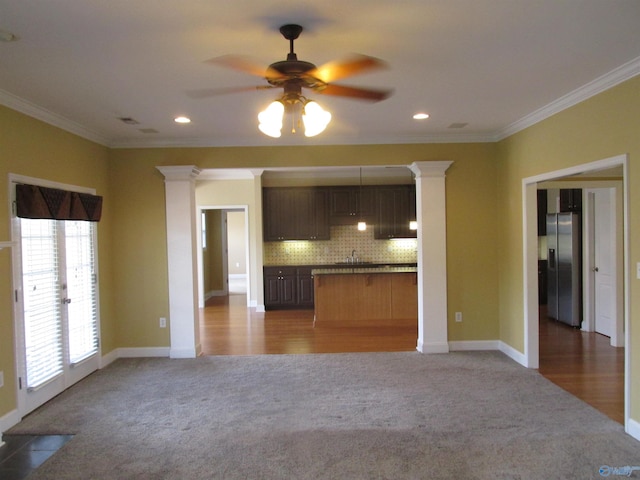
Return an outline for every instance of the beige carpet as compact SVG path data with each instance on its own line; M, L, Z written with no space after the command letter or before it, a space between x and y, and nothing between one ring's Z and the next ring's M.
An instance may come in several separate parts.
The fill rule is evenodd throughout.
M23 420L9 433L72 433L77 435L29 478L34 479L452 479L598 479L601 465L617 467L640 465L640 443L625 434L622 427L540 376L537 372L523 368L498 352L423 355L418 353L383 353L222 357L206 357L190 360L148 359L122 359L86 379Z

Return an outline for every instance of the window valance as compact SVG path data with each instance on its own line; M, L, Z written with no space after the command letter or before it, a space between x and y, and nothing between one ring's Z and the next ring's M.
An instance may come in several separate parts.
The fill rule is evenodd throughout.
M23 184L16 184L16 204L17 216L22 218L66 220L80 220L97 222L101 219L102 207L102 197L85 193L72 192L59 189Z

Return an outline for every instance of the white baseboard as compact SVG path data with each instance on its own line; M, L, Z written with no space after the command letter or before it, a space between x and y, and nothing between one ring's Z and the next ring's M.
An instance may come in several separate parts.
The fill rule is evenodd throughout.
M228 278L231 279L246 280L247 276L246 273L244 274L228 274Z
M499 350L506 355L515 361L523 366L528 367L526 356L522 353L515 349L509 345L499 340Z
M636 421L636 420L629 418L627 424L625 428L626 433L628 434L637 440L640 441L640 422Z
M264 305L259 305L258 306L257 301L252 300L251 302L251 306L256 308L256 312L259 313L263 313L266 311Z
M121 348L117 349L117 358L132 358L155 357L169 357L170 351L170 347L142 347L140 348Z
M485 341L449 341L449 347L450 351L478 351L499 350L499 340L487 340Z
M446 343L428 343L426 344L420 341L419 341L417 346L417 350L421 353L428 354L432 354L449 353L449 343L445 342Z
M15 409L0 417L0 446L1 444L1 437L2 433L8 430L20 422L21 418L17 409Z
M173 359L177 359L196 358L198 355L198 350L199 346L192 348L184 348L180 349L176 348L172 348L168 349L168 355L163 355Z
M112 363L119 358L118 349L115 349L101 357L99 367L100 369L105 367Z

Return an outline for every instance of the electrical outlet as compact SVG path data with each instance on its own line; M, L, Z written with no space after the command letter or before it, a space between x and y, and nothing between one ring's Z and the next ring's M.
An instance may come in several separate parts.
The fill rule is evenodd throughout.
M162 328L166 328L166 318L164 317L160 317L159 320L159 327Z
M462 322L462 312L455 312L455 321L458 322Z
M638 262L637 265L637 279L640 279L640 262Z
M3 371L0 371L0 388L4 386L4 375Z

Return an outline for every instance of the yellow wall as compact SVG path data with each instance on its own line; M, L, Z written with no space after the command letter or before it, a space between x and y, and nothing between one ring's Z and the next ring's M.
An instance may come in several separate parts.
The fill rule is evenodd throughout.
M207 210L206 213L208 225L207 231L208 243L207 262L202 261L204 269L203 274L208 280L204 286L205 293L213 291L222 291L224 288L224 284L222 258L222 231L221 224L222 210Z
M116 329L113 320L112 272L110 260L112 250L111 237L113 224L108 169L108 149L4 107L0 106L0 241L10 241L10 232L8 174L12 173L71 185L94 188L97 194L104 197L103 218L98 225L99 277L101 305L100 315L101 319L102 353L108 353L117 346ZM16 387L13 313L11 251L6 248L0 252L0 368L4 373L5 386L0 389L0 418L16 408Z
M227 212L228 252L228 274L233 275L246 274L247 272L245 244L246 246L245 229L245 216L244 212Z
M118 190L119 199L126 205L128 195L145 198L145 206L153 211L153 225L148 217L143 224L130 219L117 245L126 251L115 251L118 276L123 275L132 265L119 260L136 258L139 272L153 271L154 283L149 287L156 289L151 296L158 304L168 304L166 268L161 272L157 260L164 258L158 250L157 255L146 255L141 251L144 247L140 239L146 236L158 237L156 242L166 242L164 218L160 218L164 206L163 179L154 166L161 165L196 165L201 168L248 168L270 166L338 166L364 164L379 165L392 164L407 165L416 161L443 160L455 161L447 172L448 298L450 312L463 311L464 322L455 324L452 313L449 319L449 340L492 340L498 337L497 307L498 303L497 250L495 235L498 224L496 214L496 146L492 144L426 144L421 145L316 146L302 147L255 147L113 150L111 156L113 171L122 182L134 184ZM250 240L250 255L254 268L261 240L261 227L257 223L255 189L258 180L237 180L233 181L197 181L196 186L196 201L199 206L232 205L249 205ZM137 342L138 346L153 346L152 339L157 346L168 346L168 338L158 336L157 313L144 323L124 319L147 318L150 306L135 305L131 293L117 285L118 294L127 299L118 307L119 316L131 332L131 344ZM263 273L259 270L251 270L252 297L259 303L263 292L256 292L255 278ZM118 215L127 215L127 211L118 209ZM145 284L139 278L136 284Z
M524 351L523 299L522 284L522 179L547 172L608 158L625 153L629 155L628 184L629 214L629 256L625 264L635 275L635 265L640 259L640 224L637 220L640 209L640 123L640 77L636 77L512 136L499 143L498 192L499 213L502 219L498 236L500 252L499 284L500 288L500 339L520 351ZM631 351L640 352L640 310L640 284L633 274L629 279ZM640 419L640 378L631 378L631 418ZM640 372L640 355L631 355L632 367L635 372Z

